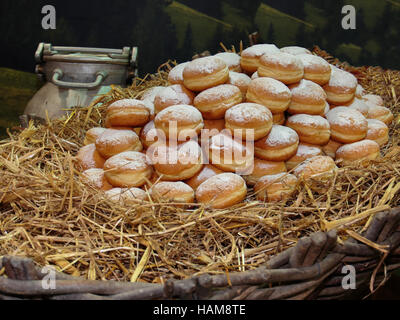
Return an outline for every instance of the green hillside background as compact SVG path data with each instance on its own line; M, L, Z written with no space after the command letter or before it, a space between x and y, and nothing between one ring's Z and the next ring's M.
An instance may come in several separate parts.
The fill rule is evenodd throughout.
M11 16L21 14L21 8L29 8L33 11L39 11L43 1L20 0L16 2L11 0L1 0L0 12L7 12L7 16L0 17L0 44L3 49L0 67L0 135L5 136L7 127L18 125L18 116L23 113L26 104L41 85L30 71L35 69L33 55L38 42L49 42L60 45L94 46L120 48L124 46L135 45L139 46L139 66L141 75L154 72L159 65L171 58L181 62L191 59L194 54L209 50L213 53L222 50L218 42L222 42L228 47L234 45L237 49L241 40L248 46L248 34L258 30L261 42L274 43L278 46L297 45L308 47L318 45L341 59L355 65L379 65L389 68L400 69L400 0L349 0L344 3L354 5L357 10L357 31L344 31L340 26L342 16L341 11L344 1L338 0L258 0L245 2L241 0L145 0L138 2L115 0L110 8L110 2L89 0L81 3L77 1L74 5L55 0L59 18L57 31L42 31L37 20L24 15L24 25L13 24ZM95 5L97 11L92 11Z

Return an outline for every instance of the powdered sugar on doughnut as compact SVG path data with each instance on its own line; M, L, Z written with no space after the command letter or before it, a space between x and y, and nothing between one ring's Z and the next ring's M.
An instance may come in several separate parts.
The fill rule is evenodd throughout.
M120 169L133 170L142 170L148 168L148 163L146 159L146 155L139 152L131 152L124 152L114 156L107 160L104 166L105 171L116 168Z
M302 144L300 143L297 151L296 156L301 157L307 157L321 155L321 153L322 153L320 148L309 145Z
M278 53L267 53L262 56L260 61L262 65L264 63L263 62L275 64L279 65L283 67L294 67L298 69L300 69L304 68L303 64L301 60L295 56L291 54L280 52Z
M374 141L366 139L367 140L364 140L349 144L346 144L342 146L337 150L337 154L345 153L349 153L362 154L365 149L372 146L377 147L378 151L379 149L379 145Z
M387 126L383 121L376 119L367 119L368 125L368 130L372 130L376 131L381 130L387 130L388 127Z
M309 54L301 54L297 56L302 62L305 68L313 67L313 66L317 65L321 65L328 69L330 66L328 62L324 59L321 57L315 55Z
M169 73L169 77L167 77L171 80L178 81L176 80L183 81L183 71L186 66L187 66L188 62L186 62L184 63L179 64L172 69L171 70Z
M218 58L219 58L225 62L229 68L241 65L240 64L240 61L241 57L237 54L232 52L222 52L224 53L219 53L214 56Z
M291 123L296 123L308 126L314 126L323 127L329 129L330 127L329 122L324 118L320 116L304 114L299 114L291 116L287 120Z
M251 78L245 74L232 71L230 71L229 75L229 79L228 83L233 85L244 86L248 86L250 83L251 82Z
M231 121L238 123L247 123L255 120L258 122L267 122L272 120L272 114L268 108L264 106L258 104L250 103L243 103L233 107L227 111L225 117Z
M185 76L185 73L189 72L193 72L202 74L206 75L214 73L215 71L223 69L223 67L227 67L225 62L222 59L214 57L210 56L212 57L205 57L197 59L188 63L185 67L183 72L183 76Z
M203 120L202 115L199 110L192 106L188 105L176 105L167 108L163 110L156 116L156 120L159 119L168 119L171 121L177 121L181 120L189 122L190 121L201 121Z
M98 145L113 145L122 143L123 144L127 143L129 141L136 141L139 139L136 133L131 130L121 130L107 129L104 133L100 135L96 141L97 146Z
M155 86L157 87L153 87L145 91L145 92L142 96L141 100L144 101L149 101L152 103L154 103L154 100L157 95L163 90L166 88L161 86Z
M329 86L336 87L341 87L351 89L356 89L357 85L358 85L357 78L353 75L350 73L340 69L334 66L330 66L332 67L331 76L329 83Z
M362 126L367 126L367 122L365 117L358 111L347 107L337 107L333 109L326 115L328 122L332 125L345 126L350 127L364 125Z
M291 86L290 87L292 94L292 96L299 96L313 99L314 100L326 100L327 96L325 92L321 86L313 82L308 80L302 79L298 84Z
M278 53L281 51L273 44L256 44L258 45L254 45L246 49L242 52L242 56L248 56L259 57L266 53L270 53L268 52L274 53Z
M233 85L229 84L224 84L206 90L202 92L196 97L194 101L195 105L200 104L204 101L206 101L223 100L228 99L235 95L240 93L240 89L237 87Z
M281 52L288 53L294 55L306 54L311 55L311 52L307 49L302 47L296 46L288 46L280 49Z
M267 77L261 77L251 81L250 86L254 86L261 89L265 92L267 92L274 95L287 95L291 96L291 92L289 88L283 83L277 80Z
M288 143L293 144L294 144L299 141L299 138L297 132L292 129L288 127L279 125L273 125L272 129L266 140L266 144L273 147Z
M183 182L172 182L164 181L158 183L153 186L152 185L151 191L155 193L156 195L159 194L160 196L164 196L177 194L186 193L193 193L193 189L190 186Z
M197 190L197 194L200 195L210 190L217 191L228 191L232 190L233 191L239 186L245 185L245 181L238 175L231 173L223 173L212 177L208 179L199 186Z

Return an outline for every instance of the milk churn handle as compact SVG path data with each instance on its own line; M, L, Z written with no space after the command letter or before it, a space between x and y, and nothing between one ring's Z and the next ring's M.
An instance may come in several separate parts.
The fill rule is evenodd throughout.
M103 71L97 73L96 76L97 76L95 81L91 83L67 82L59 80L63 77L64 73L61 69L55 69L53 74L52 81L53 83L62 88L79 89L92 89L98 87L104 80L108 75L107 72Z

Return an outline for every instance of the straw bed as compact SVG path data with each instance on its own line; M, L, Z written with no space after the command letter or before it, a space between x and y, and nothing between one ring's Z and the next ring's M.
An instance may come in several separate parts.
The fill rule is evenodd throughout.
M273 256L295 245L300 238L318 231L338 230L339 242L351 237L361 241L357 234L367 229L375 213L398 206L400 202L400 72L373 67L354 68L345 64L340 65L355 74L368 92L381 95L396 117L390 128L390 142L381 150L383 157L366 168L351 166L341 168L329 186L319 186L317 181L311 185L301 184L295 197L282 204L267 204L256 201L252 191L244 203L225 210L213 210L197 205L187 209L168 203L147 203L124 207L108 200L99 192L83 184L75 165L74 157L81 146L87 129L102 125L106 107L114 101L124 98L137 98L149 87L167 85L166 76L172 62L161 67L158 73L143 80L137 79L133 85L126 89L114 87L110 93L96 101L103 106L75 110L66 118L35 126L32 122L28 129L11 132L9 139L0 143L0 256L7 255L30 257L41 266L54 265L62 272L92 280L110 280L157 283L164 283L169 279L183 279L202 274L228 274L233 272L253 270L264 264ZM315 52L331 62L340 63L316 47ZM314 190L328 188L328 192L320 194Z

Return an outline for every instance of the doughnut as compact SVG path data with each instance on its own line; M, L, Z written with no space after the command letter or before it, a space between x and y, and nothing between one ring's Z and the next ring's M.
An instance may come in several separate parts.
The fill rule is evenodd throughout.
M229 52L223 52L221 53L215 54L215 57L219 58L224 61L230 71L239 72L241 72L241 64L240 66L241 57L237 53Z
M331 67L329 63L324 59L318 56L310 54L301 54L296 56L302 61L304 68L304 79L312 81L322 86L329 82L331 75Z
M163 181L155 184L151 187L150 192L152 198L155 199L164 201L175 202L181 203L190 204L194 203L195 198L194 191L190 186L185 183L180 181L178 182L167 182Z
M366 93L365 89L359 84L358 83L356 90L356 97L359 99L361 99Z
M131 130L122 130L108 129L97 138L95 143L97 151L106 159L111 157L122 152L129 151L142 151L143 147L137 134Z
M139 127L145 125L150 119L151 113L148 107L142 101L134 99L123 99L113 103L107 108L106 113L106 117L111 126L120 127L128 126L129 127Z
M261 77L270 77L280 81L286 84L293 84L299 82L303 78L304 74L304 68L303 64L300 59L296 56L286 53L281 52L277 53L267 53L262 56L259 61L260 65L258 69L258 75Z
M288 118L286 125L297 133L301 142L317 145L324 145L328 143L331 135L329 122L324 118L320 116L303 114L298 114Z
M285 113L275 113L277 114L273 114L273 124L279 125L283 125L286 121Z
M296 154L286 162L286 164L287 170L291 170L298 166L301 163L307 159L310 158L317 156L323 155L323 152L320 146L303 143L300 143Z
M223 119L227 110L233 106L242 102L243 98L242 94L239 88L233 85L229 84L224 84L206 90L198 94L194 101L194 105L201 113L204 119L210 120L214 120Z
M310 179L316 179L324 181L329 181L333 178L334 172L338 169L334 161L331 157L327 156L315 156L307 159L293 170L293 174L297 176L300 179L306 181Z
M183 72L184 84L188 89L197 92L202 91L215 86L226 83L229 78L229 70L225 62L219 58L211 56L197 59L188 63L185 67Z
M384 107L384 101L381 96L372 94L366 94L362 96L362 99L367 103L371 105L376 105Z
M171 85L175 84L179 84L183 85L184 83L183 75L183 71L186 66L189 63L187 62L176 65L174 68L173 67L169 73L168 77L168 81Z
M148 155L154 167L156 174L161 177L162 180L167 181L178 181L190 179L202 170L203 166L203 156L202 151L198 143L194 141L190 141L179 145L173 146L169 146L165 144L161 145L156 145L152 151Z
M260 77L258 73L258 71L257 71L253 73L251 77L251 81L252 80L256 79Z
M268 108L262 105L253 103L242 103L230 108L225 115L225 127L231 131L232 135L238 135L242 137L242 140L258 140L268 135L272 128L273 122L273 118L272 114ZM250 130L250 135L247 134L247 130Z
M322 87L315 83L311 81L302 79L299 83L289 86L292 96L288 111L291 114L299 114L320 115L324 113L326 106L326 94Z
M161 130L157 130L155 127L154 121L150 121L149 123L144 126L141 130L139 135L141 142L145 149L146 149L150 148L153 144L158 143L164 143L166 142L166 138L165 133Z
M144 201L148 200L148 196L146 192L144 190L137 188L114 188L105 192L105 196L110 200L114 202L117 202L123 205L131 205L140 203Z
M333 159L337 158L336 157L336 153L337 149L343 145L343 144L330 139L328 143L324 146L323 145L322 149L325 154Z
M280 49L280 51L288 54L297 55L301 55L305 54L312 55L311 51L305 48L297 46L288 46Z
M255 155L260 158L264 160L273 161L286 161L296 154L299 143L299 137L297 133L291 128L279 125L273 125L272 129L269 135L255 142L254 146L255 148Z
M380 155L380 148L378 143L374 141L370 140L363 140L360 141L344 145L336 151L336 159L340 164L345 165L350 165L356 162L360 163L364 166L371 160L377 159Z
M246 97L248 102L258 103L267 107L273 114L277 113L281 113L287 110L289 106L291 99L291 93L288 87L281 82L277 80L270 78L262 77L251 81L250 85L249 85Z
M148 161L145 154L133 151L121 153L112 157L105 162L104 167L105 175L107 179L114 187L128 188L144 186L145 182L152 177L153 170Z
M177 105L192 105L195 97L194 93L185 88L183 85L177 84L165 88L155 96L154 103L155 113L157 114L163 110L170 106Z
M255 184L254 190L256 194L259 201L270 202L277 202L285 200L292 196L296 190L298 183L297 177L291 174L283 173L272 175L266 175L260 178L260 180Z
M204 166L202 170L193 177L188 180L185 181L189 186L193 188L193 190L197 190L198 186L205 181L213 176L223 173L225 172L212 165L208 164Z
M209 137L211 137L218 134L224 130L225 128L225 120L223 119L219 119L221 120L204 120L204 127L203 132L208 129Z
M152 103L154 103L155 98L159 93L165 89L165 87L161 86L156 86L148 89L142 94L141 101L148 101Z
M258 44L250 47L244 50L241 55L241 68L247 73L251 74L257 71L260 65L259 59L266 53L279 53L280 51L275 45L271 44Z
M243 101L246 97L246 95L248 87L251 81L251 78L245 74L232 71L229 74L229 79L227 83L235 86L239 88L239 89L242 93Z
M323 88L327 95L327 100L330 104L339 105L350 102L355 96L356 89L358 84L356 77L352 74L336 67L331 65L331 76L329 82L323 86Z
M394 116L390 109L380 106L370 106L369 108L368 117L366 118L380 120L389 126L392 122L394 118Z
M215 209L224 209L230 207L243 201L247 194L247 187L243 178L233 173L222 173L208 179L199 186L196 191L196 198L199 203L208 205Z
M387 125L383 122L379 120L375 119L367 119L368 125L368 129L367 134L365 139L374 141L376 142L381 146L386 145L389 140L389 130Z
M254 159L254 153L248 145L244 145L239 139L234 139L229 133L223 132L212 137L209 143L209 162L216 167L224 171L237 173L243 175L252 170Z
M326 117L326 116L331 109L330 110L330 106L328 102L326 102L326 104L323 114L321 114L321 116Z
M103 169L95 168L91 169L89 169L83 172L83 178L84 182L96 188L97 189L105 191L112 189L113 187L107 180L105 176L105 173Z
M369 110L369 106L363 100L356 98L355 99L348 103L343 105L343 106L347 106L350 108L358 111L366 117L368 116Z
M254 161L254 167L252 172L248 175L243 176L248 186L253 186L257 183L260 178L266 175L275 175L275 174L287 172L287 166L286 168L285 162L278 162L268 161L257 158L255 158Z
M364 139L367 133L368 128L368 124L366 119L359 111L345 107L336 107L329 112L326 117L330 125L331 132L331 136L332 140L343 143L350 143L362 140Z
M94 144L97 138L108 129L104 128L92 128L86 132L86 135L84 140L84 144L85 146L87 145Z
M77 154L76 159L81 170L84 171L95 168L100 168L100 169L104 167L105 160L97 150L95 144L91 144L81 148Z
M180 141L184 141L188 138L192 138L198 136L201 130L204 126L203 117L199 110L192 106L188 105L176 105L167 108L158 113L154 120L155 128L161 130L165 133L166 138L168 138Z

